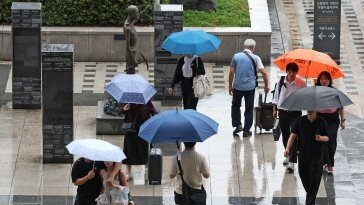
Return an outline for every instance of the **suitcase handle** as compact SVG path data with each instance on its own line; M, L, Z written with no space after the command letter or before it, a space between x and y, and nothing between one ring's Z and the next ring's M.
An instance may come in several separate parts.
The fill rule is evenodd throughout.
M265 103L266 103L267 93L265 93L264 102Z

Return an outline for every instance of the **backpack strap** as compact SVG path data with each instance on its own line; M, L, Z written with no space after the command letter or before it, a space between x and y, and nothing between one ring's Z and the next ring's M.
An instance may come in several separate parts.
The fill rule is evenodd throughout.
M283 85L286 89L286 86L284 82L285 76L281 76L278 86L279 86L278 89L278 98L279 100L279 96Z

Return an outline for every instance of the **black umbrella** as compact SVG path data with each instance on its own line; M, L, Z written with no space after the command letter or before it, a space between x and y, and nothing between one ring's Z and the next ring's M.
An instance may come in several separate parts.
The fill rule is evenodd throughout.
M303 110L307 110L314 111L318 110L343 107L354 103L344 94L344 93L337 89L329 87L323 86L314 86L312 87L307 87L299 90L289 95L283 102L280 107L284 109L295 111Z

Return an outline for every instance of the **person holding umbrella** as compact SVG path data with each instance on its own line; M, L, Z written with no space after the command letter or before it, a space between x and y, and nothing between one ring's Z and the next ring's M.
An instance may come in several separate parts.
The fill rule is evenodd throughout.
M335 108L320 110L317 111L317 114L321 117L325 119L328 124L329 137L330 139L328 143L327 144L327 151L324 158L325 170L328 174L332 174L333 173L334 161L334 156L336 151L337 143L337 133L339 128L339 124L342 129L346 128L345 127L345 122L344 111L343 107L339 108ZM316 86L322 86L333 87L332 84L332 78L330 73L326 71L324 71L319 74L317 79Z
M124 144L123 150L127 158L121 162L127 165L127 172L126 172L128 181L132 176L131 169L132 165L143 165L147 164L148 160L149 146L148 142L137 136L141 125L146 121L153 115L157 113L151 101L149 101L145 104L140 104L126 103L121 106L121 112L125 114L125 118L124 123L133 123L133 131L125 133Z
M280 128L282 132L282 141L285 148L287 147L287 142L290 136L291 131L291 127L297 118L302 115L302 111L294 111L287 109L281 107L282 102L291 94L300 89L306 87L306 83L298 77L296 76L299 71L299 66L295 63L290 63L286 65L286 71L287 75L276 84L275 90L272 103L273 103L273 118L279 116L279 122ZM297 161L297 152L292 152L283 162L284 165L288 165L286 169L290 172L294 172L294 165ZM296 143L292 146L296 147Z
M324 86L314 86L303 88L291 94L282 102L281 106L283 109L294 110L308 110L308 114L304 116L299 117L294 124L284 154L286 157L292 152L297 152L292 146L298 137L298 148L299 152L298 161L299 174L303 185L306 191L306 204L314 204L321 180L322 172L323 159L325 152L326 141L329 141L329 134L327 122L323 118L318 116L316 110L320 110L332 108L338 108L353 104L353 102L342 92L336 89Z
M295 149L290 150L298 137L298 148L299 152L298 161L299 175L304 188L306 192L306 205L314 205L315 201L318 191L321 180L322 174L322 166L325 149L326 142L329 141L328 132L328 127L326 121L322 118L317 115L316 111L308 111L307 115L299 117L293 125L291 134L288 141L284 154L285 158L289 156L290 152L296 152Z
M183 175L177 178L180 186L176 188L175 196L175 200L181 199L175 202L180 205L184 200L182 194L182 180L192 188L196 188L199 193L200 193L198 198L196 195L192 198L197 199L197 198L206 203L206 193L204 189L202 189L202 176L209 177L209 171L205 157L198 153L194 149L196 142L202 142L217 133L218 129L218 123L209 117L192 109L181 110L175 109L177 110L169 110L162 112L146 121L141 127L139 131L139 136L150 143L176 143L179 151L179 142L184 142L186 150L182 152L182 156L179 152L176 158L173 158L170 170L170 177L174 178L177 174L179 168L178 164L182 164L180 170ZM191 200L191 204L199 204L201 203L196 203ZM186 196L188 190L184 189ZM194 195L190 193L188 196Z
M234 55L231 62L228 83L229 81L229 94L233 96L231 110L232 126L236 128L233 132L234 136L243 130L243 137L247 137L252 135L252 132L250 130L253 123L253 113L254 103L255 89L258 85L258 81L257 70L262 74L264 82L264 90L266 94L269 90L268 79L268 74L263 65L261 60L259 56L253 54L256 44L256 42L252 39L248 39L244 41L244 51ZM245 101L244 123L244 127L242 127L241 118L241 113L240 109L242 101L243 97Z
M98 161L95 162L89 159L81 157L75 161L72 167L71 175L72 181L75 186L78 186L77 191L76 197L74 205L96 205L95 199L99 196L102 188L102 181L100 175L100 170L105 167L103 163Z
M74 185L78 186L77 193L75 201L75 205L96 205L95 199L99 196L102 186L101 178L99 173L101 169L106 167L102 161L111 161L115 162L115 170L111 173L110 177L106 179L105 183L109 184L113 181L116 170L120 170L121 162L125 157L125 155L121 149L117 146L105 141L96 139L79 139L73 141L66 146L69 153L81 157L73 163L71 174L72 181Z
M177 65L171 85L171 86L168 90L168 94L171 95L173 94L173 89L177 83L181 82L182 95L183 99L183 109L192 109L196 110L198 102L198 97L195 97L193 86L193 80L194 76L199 75L205 75L205 70L204 65L202 59L196 55L187 54L181 57L178 61Z
M180 159L178 159L178 154L174 156L171 162L170 170L169 175L171 179L175 178L177 175L178 185L175 190L175 203L179 205L179 198L183 198L182 183L181 176L178 176L179 168L178 162L183 170L183 178L184 182L191 187L195 189L199 189L199 190L203 188L203 182L202 177L209 178L210 174L209 168L205 157L199 153L195 151L196 142L182 142L185 146L185 150L179 155ZM206 198L204 203L206 205Z
M193 87L193 78L197 75L205 75L205 70L203 62L201 58L196 55L200 55L217 50L222 41L212 34L206 32L201 30L185 30L180 32L175 32L168 36L163 43L161 47L166 50L174 54L181 54L183 55L178 61L172 82L171 86L168 90L168 94L171 95L173 94L173 89L177 83L181 82L182 95L183 99L183 105L184 109L196 109L198 101L198 99L195 95Z

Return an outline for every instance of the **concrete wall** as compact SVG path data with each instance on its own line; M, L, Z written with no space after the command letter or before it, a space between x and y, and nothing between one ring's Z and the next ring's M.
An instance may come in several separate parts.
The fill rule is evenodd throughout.
M50 43L75 44L75 61L80 62L116 62L125 61L125 40L114 40L115 35L123 35L122 28L108 27L42 27L42 43ZM207 62L214 62L229 63L234 53L241 51L243 42L246 38L252 38L256 40L257 44L255 53L261 56L263 62L270 62L271 34L271 28L267 4L265 0L249 0L251 27L232 27L196 28L192 29L201 29L217 36L223 41L218 51L211 53L205 54L201 57ZM137 27L138 37L137 47L145 56L151 62L153 62L154 54L154 27ZM0 26L0 47L2 51L0 54L0 61L11 61L12 55L11 30L11 26Z
M114 62L125 61L125 40L114 40L114 36L122 34L121 29L104 27L102 28L88 28L46 27L42 27L42 43L50 43L75 44L75 61L81 62L85 61L96 62ZM233 54L241 50L243 41L248 38L254 38L257 42L256 53L261 56L262 60L267 63L270 59L271 33L251 32L232 32L228 31L224 32L210 32L216 35L223 41L218 51L211 53L205 54L202 56L204 61L215 62L229 62ZM154 53L154 36L153 27L144 27L142 28L137 28L138 32L138 38L137 47L146 57L149 61L153 61ZM7 61L11 61L12 55L11 31L9 26L4 26L3 31L0 31L0 45L3 51L0 56L0 60ZM211 30L207 28L206 31Z

